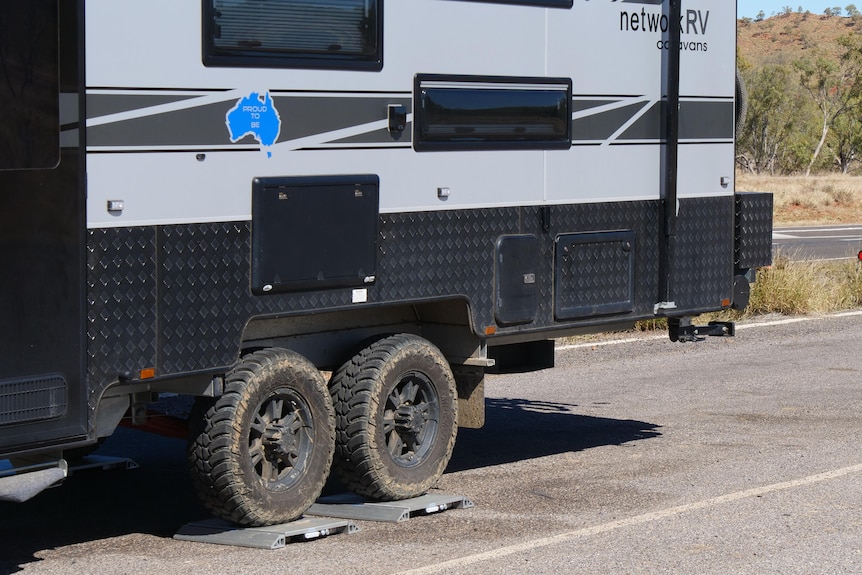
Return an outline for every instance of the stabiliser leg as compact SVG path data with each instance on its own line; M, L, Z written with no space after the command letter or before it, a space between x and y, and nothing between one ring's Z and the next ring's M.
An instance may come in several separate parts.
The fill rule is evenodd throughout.
M705 340L706 336L721 337L733 337L735 334L735 326L734 322L725 322L713 321L705 326L696 326L691 323L691 318L687 317L681 318L668 318L668 334L671 341L676 342L692 342Z

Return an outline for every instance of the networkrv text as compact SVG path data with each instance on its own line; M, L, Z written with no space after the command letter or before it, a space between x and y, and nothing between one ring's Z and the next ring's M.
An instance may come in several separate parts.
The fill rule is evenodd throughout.
M644 7L639 11L621 11L620 16L620 30L626 32L666 33L669 28L669 17L665 14L654 12L648 12ZM710 14L708 10L704 12L700 10L687 10L681 15L679 24L681 33L688 35L705 36L708 28ZM699 51L706 52L708 48L707 42L681 40L680 49L686 51ZM670 45L669 40L659 39L656 44L659 49L669 49Z

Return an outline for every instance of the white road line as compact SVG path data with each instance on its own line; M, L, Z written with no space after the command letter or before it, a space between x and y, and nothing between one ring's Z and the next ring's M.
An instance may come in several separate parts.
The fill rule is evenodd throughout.
M843 231L853 231L862 230L862 227L856 226L848 226L846 227L820 228L816 227L806 228L775 228L775 231L781 233L800 233L814 231L822 232Z
M776 234L773 234L773 239L788 239L811 240L837 240L852 241L861 239L859 235L830 235L808 236L796 236Z
M564 345L556 347L556 351L564 351L578 349L598 347L608 346L654 340L663 339L667 337L664 333L661 335L652 335L640 338L631 338L616 340L599 341L590 343L572 344Z
M533 540L485 552L458 558L436 564L401 572L400 575L425 575L450 570L457 570L466 566L499 559L520 553L524 553L545 547L572 542L572 541L625 528L662 520L687 513L711 508L773 493L807 486L840 478L862 472L862 463L801 478L737 492L606 523Z

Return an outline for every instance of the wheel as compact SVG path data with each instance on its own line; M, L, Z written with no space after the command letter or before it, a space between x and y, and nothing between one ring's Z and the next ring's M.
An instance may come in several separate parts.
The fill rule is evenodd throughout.
M422 495L435 484L444 471L452 454L457 432L457 394L455 381L447 361L433 344L413 335L401 334L380 340L361 351L335 373L329 383L336 414L336 453L333 467L343 483L356 493L375 500L400 500Z
M334 413L324 378L316 368L301 356L288 350L272 348L256 352L244 358L239 366L226 375L224 394L214 403L198 402L199 406L206 410L200 423L191 422L188 456L193 483L205 507L217 517L243 525L260 526L291 521L301 516L318 497L328 477L334 450Z

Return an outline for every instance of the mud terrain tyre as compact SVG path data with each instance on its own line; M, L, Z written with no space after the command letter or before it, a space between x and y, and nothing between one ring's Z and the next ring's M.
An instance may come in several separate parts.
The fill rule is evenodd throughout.
M330 388L336 413L336 450L334 469L343 483L353 491L368 498L381 501L406 499L424 494L439 480L450 459L457 434L457 394L455 381L447 361L433 344L417 336L400 334L377 341L357 354L333 375Z
M248 355L226 377L224 394L214 402L199 402L198 409L203 408L197 423L190 421L188 460L193 482L204 506L217 517L246 526L261 526L287 522L299 518L318 497L328 477L334 449L334 413L324 378L314 366L300 355L284 349L270 348Z

